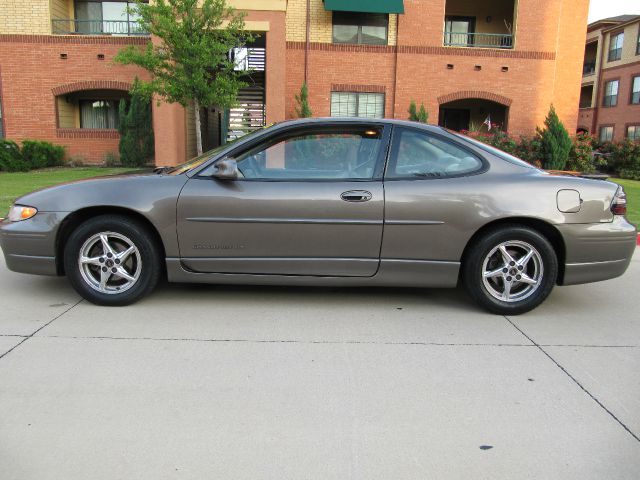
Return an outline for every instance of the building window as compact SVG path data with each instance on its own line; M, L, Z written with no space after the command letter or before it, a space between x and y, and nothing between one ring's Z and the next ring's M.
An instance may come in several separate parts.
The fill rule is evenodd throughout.
M358 13L354 12L342 12L334 11L332 16L333 20L333 43L350 44L387 45L389 14Z
M633 104L640 104L640 76L635 76L632 81L631 102Z
M603 101L603 106L608 107L613 107L617 105L618 90L619 84L619 80L614 80L606 83L604 96Z
M475 17L447 16L445 19L445 46L474 46L474 41L476 19Z
M624 39L624 31L610 37L608 61L616 61L621 59L622 54L622 50Z
M140 29L138 22L138 16L130 11L135 6L135 2L129 1L75 1L75 33L86 34L105 34L126 35L147 34Z
M600 141L603 142L612 141L613 139L614 126L603 126L601 128L600 126L599 137Z
M627 137L629 140L636 141L640 141L640 125L632 125L627 127Z
M80 100L80 128L87 129L117 129L119 124L118 113L118 102L114 100Z
M331 97L331 116L336 117L357 117L380 118L384 118L384 105L385 95L381 93L365 93L343 92L332 92Z

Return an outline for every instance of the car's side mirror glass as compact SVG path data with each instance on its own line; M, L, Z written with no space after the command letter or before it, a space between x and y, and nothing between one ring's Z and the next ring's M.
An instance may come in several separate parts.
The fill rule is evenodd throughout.
M214 165L215 170L213 171L212 176L215 178L223 180L235 180L239 178L239 172L236 160L232 158L226 157L216 162Z

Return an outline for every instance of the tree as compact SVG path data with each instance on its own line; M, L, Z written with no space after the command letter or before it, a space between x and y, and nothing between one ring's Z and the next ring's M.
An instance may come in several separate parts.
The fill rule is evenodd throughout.
M308 100L308 88L306 82L302 86L299 95L295 95L295 99L297 103L296 112L299 118L307 118L312 116L312 111L309 105Z
M151 81L138 81L131 93L150 98L155 94L161 100L171 103L178 103L185 107L194 103L197 146L198 155L202 153L202 142L200 113L202 108L214 106L224 109L234 106L239 89L247 84L240 79L247 72L237 71L229 53L233 48L240 48L253 39L251 34L244 30L244 14L237 12L226 4L226 0L156 0L150 3L135 0L136 4L132 9L139 18L139 27L159 40L148 44L144 49L132 45L120 50L115 59L117 63L138 65L151 73Z
M120 135L119 150L121 163L126 166L141 166L149 162L154 157L154 135L152 126L151 105L149 99L138 94L134 93L128 105L124 99L119 102L119 124L118 128Z
M425 108L423 102L421 105L419 110L417 110L416 102L412 99L410 105L408 112L409 112L409 120L424 123L428 123L428 113Z
M572 142L566 129L560 120L552 104L544 123L545 127L544 129L537 128L537 132L542 144L543 168L550 170L563 170L567 163L572 146Z

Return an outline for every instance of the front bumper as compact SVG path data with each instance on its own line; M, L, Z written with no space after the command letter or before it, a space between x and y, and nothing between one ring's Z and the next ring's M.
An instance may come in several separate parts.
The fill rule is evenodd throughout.
M0 243L8 268L13 271L23 273L45 275L58 275L56 259L56 238L61 221L69 214L65 212L39 212L33 218L19 222L10 222L6 220L0 222Z
M627 269L636 248L637 234L636 227L628 222L624 217L616 216L612 222L596 224L568 224L558 225L558 229L562 235L566 246L566 255L565 270L562 285L571 285L594 282L615 278L622 275Z

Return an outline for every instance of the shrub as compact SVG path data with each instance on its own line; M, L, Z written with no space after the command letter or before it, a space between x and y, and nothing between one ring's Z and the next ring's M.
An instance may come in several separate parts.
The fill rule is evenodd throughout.
M117 167L121 165L118 155L112 152L109 152L105 154L104 159L104 165L107 167Z
M632 141L628 139L627 139L612 145L611 159L615 169L622 178L626 178L640 180L640 141Z
M306 83L303 83L299 95L295 95L295 99L297 104L296 109L296 113L299 118L307 118L312 117L312 111L309 105L308 100L308 88Z
M60 166L64 164L64 160L65 152L64 147L43 141L25 140L22 145L22 156L29 169L36 169L49 167Z
M0 140L0 171L12 172L29 170L29 166L25 163L18 145L14 142L10 140Z
M568 161L571 148L571 140L566 129L560 120L552 105L544 123L545 126L543 130L538 129L538 134L540 137L542 145L543 161L544 168L550 170L564 170Z
M410 121L414 121L422 123L428 123L428 113L425 108L423 103L418 111L415 101L411 100L410 105L408 112Z
M596 171L596 157L594 157L593 144L593 137L584 133L579 133L572 139L572 143L566 168L572 171L576 171L586 173L592 173ZM602 157L598 157L597 167L606 165L606 160L602 159Z
M126 100L121 100L119 106L119 132L121 136L119 146L120 160L123 165L129 167L139 167L148 163L153 159L154 153L154 136L151 117L151 102L147 99L134 93L128 106Z

